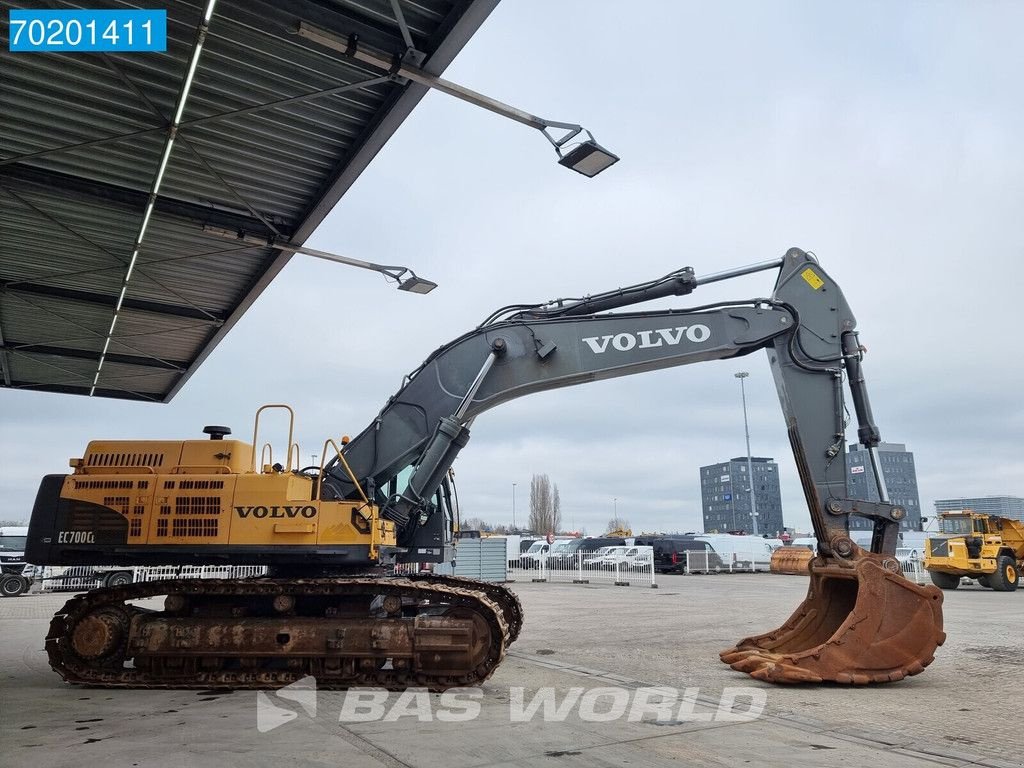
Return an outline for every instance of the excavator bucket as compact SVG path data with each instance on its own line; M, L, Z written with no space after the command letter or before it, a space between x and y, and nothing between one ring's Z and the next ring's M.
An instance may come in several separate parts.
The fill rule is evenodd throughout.
M759 680L776 683L819 683L825 681L854 684L890 682L919 673L933 661L936 648L944 642L941 612L942 592L934 586L920 586L904 578L896 560L857 549L850 559L818 557L809 562L810 582L807 596L784 625L771 632L741 640L736 646L721 653L722 662Z

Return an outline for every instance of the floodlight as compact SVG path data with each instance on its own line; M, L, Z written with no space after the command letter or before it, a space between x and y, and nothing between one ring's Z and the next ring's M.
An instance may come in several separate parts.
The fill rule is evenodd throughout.
M438 286L436 283L419 277L410 271L411 277L401 282L398 287L399 290L406 291L418 294L424 294L428 293Z
M568 152L560 157L559 164L591 178L617 162L620 158L605 149L591 138L576 146Z

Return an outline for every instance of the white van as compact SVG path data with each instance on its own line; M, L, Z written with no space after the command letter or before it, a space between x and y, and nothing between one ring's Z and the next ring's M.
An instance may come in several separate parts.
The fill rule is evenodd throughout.
M571 538L560 538L549 544L543 539L533 543L520 559L520 566L524 568L538 567L542 564L547 565L550 557L559 557L567 552L569 545L575 540Z
M725 569L748 571L769 569L773 548L770 541L759 536L745 535L717 534L697 535L695 538L709 543L722 560Z
M809 548L812 552L817 553L817 539L814 537L800 537L792 540L790 546L797 547Z

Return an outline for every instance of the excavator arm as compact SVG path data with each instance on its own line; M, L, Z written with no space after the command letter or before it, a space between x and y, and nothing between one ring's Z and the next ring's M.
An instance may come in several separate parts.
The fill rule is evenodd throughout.
M604 311L694 290L701 283L688 268L649 284L589 298L507 311L434 352L390 400L374 422L344 448L345 459L362 486L376 489L385 516L397 522L407 541L436 548L439 531L421 532L420 519L459 451L469 439L469 426L480 413L519 396L588 382L712 360L732 358L767 349L795 456L821 552L850 552L849 515L872 517L876 531L872 552L893 555L902 508L889 504L882 486L879 504L846 499L845 436L844 371L849 378L864 445L871 449L879 443L864 384L853 316L839 288L810 255L793 248L783 259L736 271L730 275L777 267L781 268L772 297L700 308L608 314ZM322 492L326 498L356 498L358 493L347 470L329 465ZM409 559L430 560L426 553L416 553Z
M833 681L852 683L882 682L921 672L943 640L940 591L904 580L894 555L899 524L906 510L889 502L877 454L879 439L866 390L855 319L840 289L812 256L794 247L778 260L701 278L686 268L656 281L585 298L501 309L475 329L436 350L406 381L369 427L344 446L345 468L336 460L326 467L320 493L324 499L349 499L368 491L380 505L382 515L396 523L405 561L448 560L451 524L433 502L478 415L506 401L535 392L687 364L738 357L762 349L767 352L819 550L809 566L811 582L807 598L778 630L743 640L721 656L736 669L773 682ZM779 271L772 296L684 309L608 313L643 302L689 293L704 284L776 267ZM844 379L849 388L858 422L858 440L870 451L881 502L849 499L846 485ZM849 536L851 514L873 520L871 550L860 549Z

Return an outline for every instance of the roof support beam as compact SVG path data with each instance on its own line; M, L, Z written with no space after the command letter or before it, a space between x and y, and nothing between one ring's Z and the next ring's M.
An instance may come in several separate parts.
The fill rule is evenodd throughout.
M224 120L258 113L296 104L370 87L392 81L392 76L388 74L336 86L296 96L207 116L183 121L178 126L179 135L194 127L203 126ZM129 141L143 137L167 132L168 126L165 120L161 125L150 128L52 148L13 157L0 159L0 167L11 165L38 158L103 145ZM131 82L107 59L108 65L126 84ZM132 91L139 92L131 83ZM164 120L162 115L156 116Z
M113 295L40 284L0 280L0 291L9 291L13 293L22 293L96 305L111 309L117 306L118 297ZM225 321L220 313L199 310L194 308L134 298L126 297L121 304L124 309L133 310L171 317L185 318L204 322L217 327Z
M407 50L414 50L415 46L401 8L399 0L391 0L391 4L394 16L399 28Z
M0 352L30 355L41 355L98 361L100 356L99 352L88 350L41 344L20 342L12 340L8 340L0 345ZM108 352L105 359L110 362L135 366L157 368L162 370L181 371L188 367L188 363L183 361L170 361L143 356Z
M178 95L174 117L169 127L160 162L153 180L140 226L136 236L132 254L126 270L103 348L97 365L90 396L95 392L130 282L155 206L164 175L171 156L179 125L184 112L200 56L217 0L207 0L203 18L198 27L187 73ZM250 211L256 216L256 211L250 207ZM272 227L265 219L265 225Z
M0 373L4 382L5 386L11 386L11 380L9 360L5 346L5 342L2 327L2 322L0 322ZM1 321L3 316L0 316Z
M90 396L90 393L94 396L151 402L158 402L160 398L131 390L100 387L91 392L92 388L88 386L81 386L68 384L21 381L14 380L11 384L11 388L33 391L39 391Z
M62 197L72 196L87 200L112 202L129 208L134 213L140 213L146 208L149 198L149 193L112 184L19 164L0 167L0 185L8 182L13 186L27 183L55 191ZM159 196L156 201L154 210L159 213L202 224L213 224L230 229L243 229L248 232L256 230L269 236L274 235L259 219L247 214L215 208L208 205ZM275 221L275 226L285 238L291 236L291 228Z

